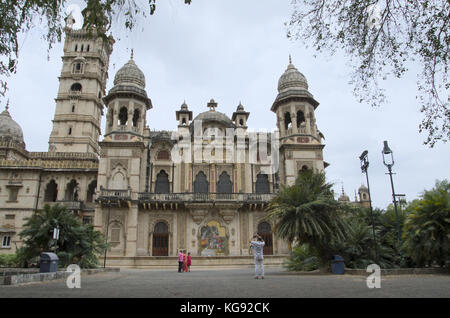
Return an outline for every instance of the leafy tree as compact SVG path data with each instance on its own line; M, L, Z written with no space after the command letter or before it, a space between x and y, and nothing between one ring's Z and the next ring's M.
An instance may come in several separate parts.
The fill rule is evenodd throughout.
M63 12L68 0L29 0L25 1L9 0L2 0L0 3L0 82L0 96L5 96L7 88L7 81L4 79L17 71L17 67L19 52L18 36L22 33L28 32L38 24L44 25L46 32L43 36L44 40L48 42L50 50L54 43L61 41L61 37L63 33L65 12ZM106 36L106 32L110 29L113 21L118 21L121 17L126 29L132 30L139 16L147 17L147 14L153 15L156 9L156 0L147 0L148 4L147 8L141 7L139 2L134 0L84 0L85 6L82 12L83 16L83 26L90 30L96 30L98 36ZM184 3L190 4L192 0L184 0Z
M331 190L332 184L326 183L324 173L315 173L311 169L299 174L293 186L283 186L278 194L269 204L267 208L270 218L273 218L276 222L275 230L278 236L292 243L302 244L307 243L318 257L322 267L328 267L332 255L336 252L334 248L334 242L344 240L346 235L345 223L342 216L342 210L343 206L338 202L334 200Z
M418 79L418 95L423 119L418 130L429 132L425 143L432 147L439 141L448 141L450 136L450 116L448 100L448 90L450 86L448 79L450 28L450 2L445 0L403 1L388 0L384 1L374 0L294 0L294 11L287 25L287 36L296 40L300 39L307 44L311 43L318 52L335 52L338 48L345 52L354 70L351 82L354 86L354 94L358 97L360 102L368 102L374 107L386 101L384 91L379 85L380 78L384 80L389 76L402 77L407 70L409 61L416 60L421 64L422 71Z
M405 222L403 236L406 251L411 257L417 265L422 266L426 265L431 266L434 262L440 266L444 266L446 262L450 261L450 183L446 180L442 181L437 181L435 186L432 190L426 191L421 195L421 199L413 202L409 208L411 212Z
M56 252L60 260L61 265L66 266L72 263L76 263L83 267L94 267L98 264L97 255L105 250L105 242L103 234L94 230L93 225L83 225L79 219L63 207L57 205L53 206L45 205L43 210L35 212L31 217L27 218L24 226L24 230L19 234L23 241L24 246L18 253L23 260L31 260L37 257L43 252L54 250L56 246ZM57 243L53 238L53 228L59 228L60 232Z

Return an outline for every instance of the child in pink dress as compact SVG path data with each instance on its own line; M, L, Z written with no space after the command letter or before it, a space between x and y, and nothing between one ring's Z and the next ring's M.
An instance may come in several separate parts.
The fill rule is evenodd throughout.
M187 258L187 271L190 272L191 260L191 254L189 251Z

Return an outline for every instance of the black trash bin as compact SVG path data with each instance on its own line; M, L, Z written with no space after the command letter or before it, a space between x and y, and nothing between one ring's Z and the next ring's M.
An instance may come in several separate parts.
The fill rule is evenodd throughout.
M333 274L344 274L344 267L345 267L344 263L344 259L339 255L334 255L332 256L331 265L331 270Z
M41 254L40 259L40 273L53 272L57 272L59 259L57 255L54 253L49 252L45 252Z

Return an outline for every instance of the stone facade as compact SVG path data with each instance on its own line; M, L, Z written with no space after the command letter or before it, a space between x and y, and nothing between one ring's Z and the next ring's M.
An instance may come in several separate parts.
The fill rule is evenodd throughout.
M90 39L85 30L73 30L69 24L66 28L63 62L52 130L49 140L49 152L35 153L26 151L19 125L19 132L6 108L3 119L15 129L0 132L0 233L4 242L1 252L13 252L21 243L19 236L25 218L46 204L62 204L106 234L112 247L107 254L120 265L122 260L143 256L141 262L150 262L153 256L175 256L180 249L188 250L194 256L249 256L248 242L255 233L263 234L267 243L265 254L286 255L289 251L289 245L273 234L274 225L268 220L264 209L277 192L281 184L292 184L297 174L305 169L323 170L328 164L323 161L323 136L317 128L315 110L319 104L309 92L306 79L290 62L278 85L278 94L271 108L276 116L278 131L253 135L247 132L247 121L250 115L240 103L231 118L217 110L218 103L211 99L207 104L208 110L199 114L195 118L185 102L174 114L179 126L173 131L153 131L146 125L146 113L154 107L145 89L145 77L134 61L133 52L129 61L115 74L114 85L106 95L106 83L109 61L114 39ZM105 107L106 123L103 140L99 141L101 119Z

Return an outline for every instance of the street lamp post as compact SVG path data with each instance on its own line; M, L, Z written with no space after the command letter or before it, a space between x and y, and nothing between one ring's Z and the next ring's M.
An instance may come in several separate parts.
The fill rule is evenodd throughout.
M401 241L401 236L399 220L398 214L397 201L395 192L394 187L392 175L392 168L394 164L393 151L389 148L388 143L387 141L384 141L384 146L382 152L383 160L383 164L387 167L389 172L388 173L390 177L394 207L396 219L397 231L397 239L400 244Z
M378 253L376 237L375 232L375 228L373 216L373 210L371 200L370 188L368 174L368 168L369 164L368 157L368 152L366 149L361 155L359 158L361 163L361 168L362 172L366 174L367 185L369 198L369 202L371 215L372 228L373 232L374 243L375 249L375 258L378 263Z

